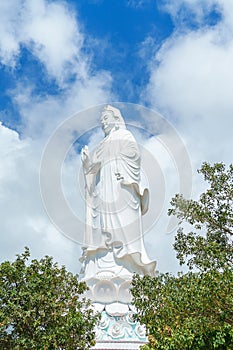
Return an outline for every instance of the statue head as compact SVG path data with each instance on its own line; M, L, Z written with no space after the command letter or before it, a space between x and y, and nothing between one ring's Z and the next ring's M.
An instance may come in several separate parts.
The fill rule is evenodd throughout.
M108 106L104 107L101 117L101 122L104 133L107 134L114 128L115 130L122 129L126 129L126 126L123 118L121 114L120 110L110 105L106 105Z

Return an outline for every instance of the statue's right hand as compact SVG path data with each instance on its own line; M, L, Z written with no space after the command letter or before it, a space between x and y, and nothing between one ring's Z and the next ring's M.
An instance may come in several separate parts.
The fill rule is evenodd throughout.
M81 159L83 163L87 163L89 160L89 150L87 145L86 145L82 148L81 153Z

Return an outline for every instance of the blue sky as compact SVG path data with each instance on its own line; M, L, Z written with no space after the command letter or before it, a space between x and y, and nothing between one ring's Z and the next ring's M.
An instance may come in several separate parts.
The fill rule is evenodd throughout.
M173 34L177 25L169 12L166 11L165 2L152 0L144 1L130 1L126 0L118 1L114 0L92 1L71 1L65 1L65 5L79 23L81 30L85 35L81 51L91 58L90 70L95 71L105 70L111 73L112 79L111 89L118 101L125 101L135 103L139 103L141 93L148 83L149 79L148 58L153 58L159 50L166 39ZM49 76L44 65L35 55L28 42L21 42L13 67L6 65L1 65L0 73L1 89L1 98L0 102L2 119L4 124L16 128L20 121L20 114L11 97L11 92L20 80L23 85L33 84L33 95L58 95L64 93L53 77ZM200 23L193 14L193 10L186 8L185 4L179 8L180 24L184 30L193 29L205 25L215 25L222 16L214 5ZM78 76L70 74L68 81L72 82ZM20 1L21 7L25 1Z
M2 259L11 258L28 244L35 256L50 254L76 272L79 248L60 235L49 221L44 210L40 195L39 181L40 161L45 147L54 130L71 115L95 105L117 101L139 104L157 111L163 115L179 133L189 153L194 171L194 196L202 190L199 178L195 177L195 170L206 160L212 162L219 161L232 162L233 67L233 5L227 0L82 0L78 1L72 0L10 0L0 4L0 119L2 123L0 133L2 167L0 175L2 221L0 246ZM164 221L161 221L148 238L154 237L153 232L160 232L149 253L160 262L158 267L165 271L172 270L174 265L173 257L168 261L165 256L172 253L172 237L162 232ZM157 146L150 144L151 150L157 155L157 160L169 184L167 192L167 198L177 189L169 175L173 166L162 158L163 151ZM98 123L98 116L89 119L83 118L79 126L81 135ZM153 117L145 122L149 130L155 130ZM67 176L68 193L72 192L68 182L75 182ZM78 166L77 160L69 167ZM164 218L167 210L167 203L164 207Z
M154 1L147 1L138 7L134 4L127 1L106 0L108 1L67 1L66 4L74 17L78 20L85 35L82 51L91 57L92 62L90 69L93 71L106 70L112 73L112 89L118 100L138 103L141 91L148 81L149 76L145 59L140 54L140 46L145 41L148 36L155 37L156 47L157 50L162 42L172 33L174 26L171 17L165 12L158 8ZM11 67L2 65L0 70L1 90L1 102L2 117L4 124L16 127L19 122L20 116L12 101L9 91L15 88L19 80L26 83L30 82L34 85L33 94L54 94L58 95L64 92L57 86L56 81L49 76L44 66L34 54L28 45L23 43L17 56L15 66ZM70 76L71 82L75 77Z

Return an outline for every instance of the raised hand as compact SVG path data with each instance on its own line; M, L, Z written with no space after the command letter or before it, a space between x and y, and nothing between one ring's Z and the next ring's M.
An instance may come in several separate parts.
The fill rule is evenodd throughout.
M90 159L88 146L86 145L82 148L81 153L81 159L83 163L85 163L89 162Z

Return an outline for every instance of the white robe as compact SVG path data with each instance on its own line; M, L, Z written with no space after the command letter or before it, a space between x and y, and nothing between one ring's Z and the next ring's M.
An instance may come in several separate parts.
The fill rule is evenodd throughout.
M91 163L84 171L86 183L86 224L83 248L83 256L80 260L84 262L84 274L88 275L88 265L95 264L96 272L100 268L113 270L120 266L130 273L148 274L153 275L156 263L151 261L148 257L143 242L142 227L141 216L148 210L148 198L149 194L148 189L144 189L140 187L140 153L136 142L130 131L123 129L113 130L103 140L93 153ZM93 272L93 265L91 269Z

